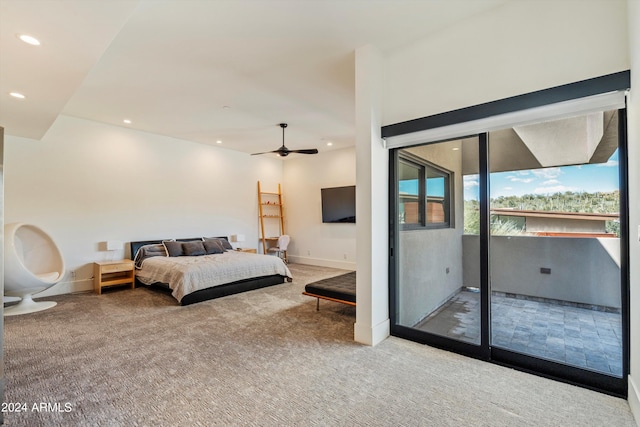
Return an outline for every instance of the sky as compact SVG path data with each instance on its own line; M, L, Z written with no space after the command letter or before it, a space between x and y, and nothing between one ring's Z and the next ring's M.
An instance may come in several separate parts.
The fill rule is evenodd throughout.
M444 196L444 192L445 184L444 178L431 178L427 180L427 186L426 190L427 196L442 197ZM405 194L418 195L418 180L404 180L399 182L399 188L400 194Z
M577 166L554 167L510 172L491 173L490 178L490 186L491 198L503 196L521 196L525 194L539 194L544 195L567 191L578 192L607 192L619 190L618 151L616 150L607 163L599 164L588 164ZM478 175L466 175L464 179L464 200L478 200Z

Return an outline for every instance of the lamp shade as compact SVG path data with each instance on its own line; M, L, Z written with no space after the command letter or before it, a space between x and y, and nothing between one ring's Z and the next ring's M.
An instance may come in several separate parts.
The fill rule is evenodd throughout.
M106 241L106 248L108 251L115 250L119 250L123 248L123 242L121 241L113 240L110 240Z

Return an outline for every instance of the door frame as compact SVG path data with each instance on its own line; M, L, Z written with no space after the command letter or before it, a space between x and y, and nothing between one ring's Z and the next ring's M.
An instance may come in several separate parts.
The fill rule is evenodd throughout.
M489 150L488 131L441 140L432 143L477 135L479 155L480 224L481 308L481 341L479 345L454 340L398 324L398 289L397 276L399 259L397 255L398 241L397 209L396 166L400 147L391 148L389 159L389 307L391 335L396 336L545 377L581 386L612 395L626 398L628 392L627 377L629 373L630 341L630 329L629 248L627 143L626 108L620 108L618 113L620 196L621 259L622 347L622 378L615 377L491 346L490 337L490 270L489 248L490 240ZM630 83L630 71L613 74L475 106L382 127L382 137L386 138L448 126L547 105L614 91L628 90ZM417 142L411 145L423 145Z

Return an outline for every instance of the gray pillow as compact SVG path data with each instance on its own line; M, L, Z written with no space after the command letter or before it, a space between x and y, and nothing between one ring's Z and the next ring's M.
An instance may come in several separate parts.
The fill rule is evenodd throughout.
M173 257L182 256L183 254L182 242L170 241L163 241L162 243L164 246L169 257Z
M219 241L215 240L205 240L203 243L207 254L218 254L223 253L226 251L225 250L222 246Z
M202 241L192 241L190 242L186 242L182 243L183 254L187 256L199 256L207 254L204 246Z
M149 245L145 245L140 247L137 252L134 258L134 261L137 268L141 268L142 262L146 259L151 257L160 256L168 256L166 250L163 244L151 244Z
M202 239L205 241L211 241L213 240L218 241L225 250L233 250L233 249L232 245L228 242L228 240L224 238L210 237L206 237Z

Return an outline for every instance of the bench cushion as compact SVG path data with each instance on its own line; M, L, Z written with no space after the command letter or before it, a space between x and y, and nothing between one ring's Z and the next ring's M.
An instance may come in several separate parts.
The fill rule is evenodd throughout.
M340 276L334 277L309 284L305 286L305 292L312 294L355 303L356 301L356 272L352 272Z

